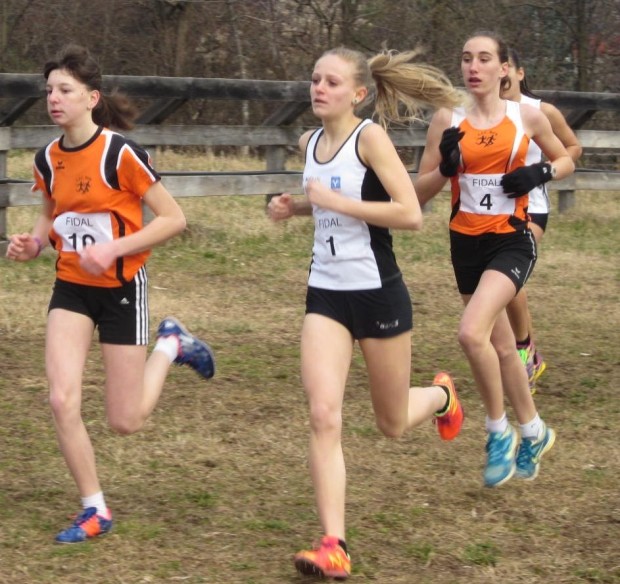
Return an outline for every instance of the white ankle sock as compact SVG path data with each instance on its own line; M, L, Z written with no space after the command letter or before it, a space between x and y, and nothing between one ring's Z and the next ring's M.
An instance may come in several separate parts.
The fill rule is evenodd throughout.
M107 517L108 513L103 493L102 491L86 497L82 497L81 499L84 510L91 507L97 507L97 514Z
M169 359L171 363L175 360L178 355L179 347L179 341L176 335L171 335L169 336L160 338L156 343L153 351L160 351L164 353Z
M544 424L538 414L529 422L520 425L522 437L536 440L542 437L543 432L544 428Z
M495 432L504 433L508 427L508 420L505 412L500 419L495 420L491 419L487 416L485 422L486 430L489 432Z

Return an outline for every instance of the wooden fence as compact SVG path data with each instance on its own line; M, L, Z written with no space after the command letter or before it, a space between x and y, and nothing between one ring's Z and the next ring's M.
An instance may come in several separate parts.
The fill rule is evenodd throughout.
M307 128L289 125L310 107L308 82L117 76L104 77L104 90L117 87L129 96L151 98L153 103L141 115L136 128L125 134L147 148L199 146L203 147L240 146L260 147L265 149L265 168L254 172L169 172L159 167L165 185L175 197L237 195L261 195L284 191L299 192L301 181L299 172L285 171L287 152L297 144L298 137ZM6 209L10 207L40 204L40 194L30 192L31 182L12 179L7 176L7 155L12 150L32 150L42 147L58 134L57 126L19 126L13 124L39 100L45 98L41 75L0 73L0 98L10 98L11 102L0 110L0 254L7 234ZM248 100L281 102L260 126L238 126L162 125L163 121L184 104L193 99ZM540 91L541 97L568 112L565 116L574 128L585 150L617 151L620 143L620 132L576 129L599 111L620 111L620 94ZM620 173L611 171L578 170L574 175L552 185L560 192L560 211L571 206L575 190L620 191ZM410 148L419 154L424 145L426 133L425 129L401 129L390 132L396 147Z

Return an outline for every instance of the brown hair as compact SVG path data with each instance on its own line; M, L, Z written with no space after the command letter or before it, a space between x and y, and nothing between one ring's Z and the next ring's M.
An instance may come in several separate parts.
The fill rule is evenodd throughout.
M488 38L492 40L496 43L498 57L501 64L509 62L509 48L507 44L499 34L493 31L483 30L474 32L467 40L478 37ZM507 75L500 80L500 92L509 89L511 86L511 81Z
M43 73L46 81L52 71L62 69L91 90L96 90L100 92L100 98L92 113L94 122L99 125L126 130L131 129L137 114L137 110L127 97L115 90L109 95L105 95L102 91L102 76L100 66L87 49L79 45L71 44L64 47L53 60L48 61L44 66Z

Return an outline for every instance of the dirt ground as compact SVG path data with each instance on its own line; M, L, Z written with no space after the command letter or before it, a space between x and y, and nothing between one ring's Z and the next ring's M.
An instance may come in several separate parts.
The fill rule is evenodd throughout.
M162 317L173 313L212 345L218 357L216 378L206 383L181 366L172 370L160 404L143 431L127 438L115 435L106 427L102 391L103 370L95 341L84 381L83 413L97 453L100 476L116 525L107 537L76 546L56 546L52 539L79 507L79 497L58 451L49 412L43 355L46 306L53 278L53 257L47 253L28 265L0 261L0 583L147 583L296 584L312 580L295 575L291 556L321 535L306 463L307 412L299 378L299 339L311 238L310 223L300 218L276 227L265 219L261 199L209 198L182 202L191 224L188 233L154 252L149 268L152 331ZM352 582L377 582L383 584L620 583L620 526L619 285L620 210L617 195L581 194L573 211L552 217L535 273L528 286L539 346L548 364L535 399L541 415L558 433L557 444L543 461L540 476L532 483L514 479L498 489L484 489L481 478L484 456L484 412L455 336L461 309L448 258L445 203L437 202L421 234L396 233L396 252L414 301L412 384L427 385L439 369L452 371L465 406L466 420L462 435L452 443L441 442L430 422L395 442L380 436L374 425L363 362L355 352L345 402L344 445L348 473L347 536L353 562ZM28 229L32 209L9 216L12 227Z

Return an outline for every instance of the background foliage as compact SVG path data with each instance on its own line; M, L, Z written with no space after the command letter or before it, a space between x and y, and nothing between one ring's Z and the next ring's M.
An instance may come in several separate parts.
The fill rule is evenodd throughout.
M471 33L483 29L497 31L522 54L532 88L599 92L618 91L620 74L620 13L617 0L539 0L528 2L475 0L459 1L419 0L110 0L101 3L88 0L0 0L0 71L39 73L44 62L69 40L85 44L99 57L105 74L307 80L314 60L327 48L343 44L372 54L384 46L402 51L420 45L426 49L425 60L445 70L456 84L460 84L459 57L463 42ZM170 123L255 123L264 120L269 104L251 104L251 108L194 99L170 119ZM598 114L592 123L605 123L607 118ZM34 115L45 116L43 108L35 108ZM33 123L25 117L20 123Z

